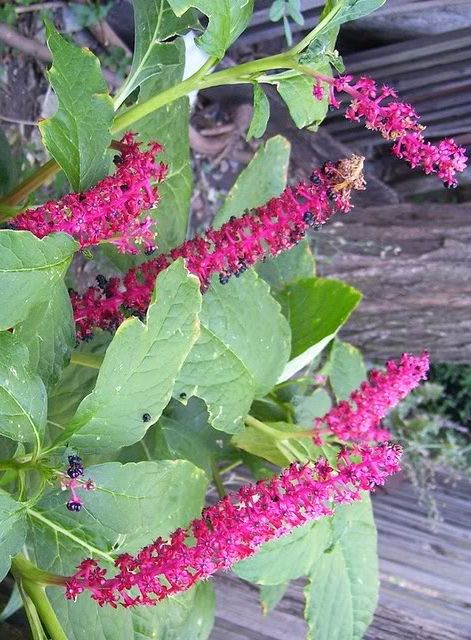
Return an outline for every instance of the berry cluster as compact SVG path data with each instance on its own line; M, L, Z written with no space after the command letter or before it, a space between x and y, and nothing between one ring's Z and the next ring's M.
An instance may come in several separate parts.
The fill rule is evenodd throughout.
M62 489L70 491L71 496L69 500L67 501L66 506L69 511L77 512L81 511L83 504L81 497L77 493L77 488L81 487L87 490L92 490L96 487L91 479L84 481L81 479L84 474L84 470L81 458L77 455L73 454L68 456L68 462L69 466L66 472L66 475L61 477L61 483Z
M231 276L238 277L247 269L268 256L274 256L296 245L304 236L308 228L324 224L336 210L347 212L351 207L350 197L353 190L365 189L362 171L364 158L356 156L334 163L329 163L313 172L310 183L300 183L294 187L287 187L281 195L271 200L266 204L237 218L233 217L219 229L209 229L204 235L196 237L173 249L170 253L161 255L127 272L123 279L98 277L97 286L89 288L82 294L70 291L78 339L88 339L96 328L114 330L123 320L127 313L142 317L149 304L157 275L177 259L183 257L190 272L199 277L203 291L209 286L210 278L218 273L220 284L226 284Z
M361 499L363 491L371 491L375 486L384 484L386 478L399 470L400 447L383 443L375 447L359 446L342 450L338 456L337 469L333 469L325 459L303 465L296 463L285 469L276 478L243 486L237 493L226 496L217 503L204 509L199 519L195 519L186 530L178 528L167 541L159 538L133 556L126 554L119 556L114 563L118 571L112 578L94 559L86 559L79 565L78 570L66 583L66 598L74 600L86 590L101 605L132 607L138 605L154 605L166 597L186 590L199 581L207 579L219 570L227 570L237 562L254 554L262 544L279 537L308 522L334 513L334 504L349 503Z
M127 133L119 144L121 155L116 159L117 167L114 175L106 177L89 190L82 193L71 193L56 201L49 201L35 208L29 209L16 217L13 222L13 228L30 231L39 238L54 232L66 232L75 238L83 249L104 241L113 242L123 253L137 253L137 246L143 246L145 251L152 251L155 247L154 220L149 216L139 220L140 213L155 206L159 200L158 190L154 183L162 181L165 177L167 169L165 165L155 162L155 155L163 149L158 143L152 143L147 151L141 151L139 143L135 142L133 134Z
M325 427L343 441L353 441L362 443L386 441L392 436L387 430L381 427L381 421L389 411L403 399L426 378L429 367L429 355L425 352L418 356L403 354L399 361L388 361L384 372L374 369L369 372L368 381L363 382L360 387L351 394L348 400L342 401L321 418L314 419L314 442L319 442L319 434Z
M334 79L318 75L312 92L316 99L322 99L324 95L323 82L329 85L329 103L334 108L340 108L341 104L337 94L344 93L350 97L351 101L344 114L347 119L355 121L364 121L366 128L381 132L382 137L393 142L392 152L399 158L404 159L414 168L420 167L426 174L436 173L447 186L457 186L456 173L461 172L466 168L467 160L465 149L459 146L451 139L443 139L436 145L426 141L422 133L425 127L419 123L419 116L412 106L397 100L397 93L393 88L386 86L378 87L374 80L368 77L361 77L355 81L348 75Z

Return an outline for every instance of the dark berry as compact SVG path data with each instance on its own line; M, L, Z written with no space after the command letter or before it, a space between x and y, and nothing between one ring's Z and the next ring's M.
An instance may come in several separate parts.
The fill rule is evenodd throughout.
M68 510L73 512L77 512L81 511L82 507L82 503L76 500L69 500L66 505L66 506Z
M152 255L156 250L156 248L154 247L148 247L144 252L145 255L148 256Z
M103 290L104 290L107 284L107 280L105 276L101 274L99 274L96 276L96 280L99 287Z
M312 174L310 178L311 183L315 185L319 185L321 184L321 180L319 176L315 174Z
M229 219L230 222L232 222L236 220L236 216L235 215L231 215Z
M68 461L69 465L73 466L76 465L82 465L82 459L77 455L69 455L68 457Z
M83 474L84 470L83 471L83 466L79 465L75 465L70 467L67 469L67 474L71 479L77 478L84 475Z
M224 285L228 283L230 278L229 274L221 273L219 275L219 280L222 285Z
M185 392L181 392L179 395L180 399L184 400L185 399L187 398L187 394Z
M151 419L151 415L148 413L144 413L142 417L143 422L146 423L150 421Z
M303 216L303 220L305 224L310 225L314 222L314 214L311 212L305 212Z

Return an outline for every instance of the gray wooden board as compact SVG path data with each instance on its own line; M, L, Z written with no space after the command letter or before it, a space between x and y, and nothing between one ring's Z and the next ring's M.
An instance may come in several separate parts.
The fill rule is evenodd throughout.
M420 505L413 487L405 481L386 492L377 493L374 498L375 515L378 527L381 581L380 603L373 622L366 636L366 640L470 640L471 634L471 482L463 481L453 485L440 481L434 494L443 520L434 523L428 518L426 508ZM216 624L210 640L302 640L307 632L303 617L303 581L294 581L278 606L266 618L261 615L257 588L229 574L221 574L216 578L217 604Z

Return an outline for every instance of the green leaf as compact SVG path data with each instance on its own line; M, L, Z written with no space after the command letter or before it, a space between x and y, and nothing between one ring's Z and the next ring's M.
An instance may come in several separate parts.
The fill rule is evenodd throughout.
M361 354L359 350L353 346L339 340L335 340L326 367L326 372L329 376L331 386L338 401L347 399L354 390L358 389L361 384L367 377L365 365Z
M312 92L313 84L313 79L309 76L298 74L287 78L283 78L275 82L278 92L288 107L291 117L298 128L310 127L314 125L318 126L326 116L328 108L328 100L327 93L322 100L315 99ZM313 69L325 75L330 75L330 66L325 63L319 66L313 67Z
M108 94L106 84L101 73L99 61L89 49L79 49L61 37L50 22L46 20L46 29L47 43L53 57L53 64L48 73L48 77L58 99L59 107L55 115L39 124L44 145L66 174L74 191L85 191L107 174L109 166L107 151L111 141L111 127L114 113L112 101Z
M256 268L259 275L269 283L272 292L276 292L291 283L302 278L311 278L315 272L315 264L313 255L308 242L305 238L293 248L274 257L269 258L264 262L259 263Z
M182 459L189 460L202 469L203 469L210 478L212 472L211 467L212 459L223 457L229 453L228 437L213 429L209 423L209 416L204 402L196 398L192 398L185 406L176 401L172 401L154 429L149 447L153 455L158 459Z
M30 531L28 545L35 562L43 569L69 576L81 560L92 555L113 573L114 569L103 557L115 541L118 545L126 537L125 548L133 549L140 543L134 537L134 526L141 542L149 543L159 535L165 536L173 529L186 526L201 508L206 484L203 473L188 462L141 463L136 465L101 465L86 470L99 482L100 488L96 490L97 498L93 492L85 494L86 506L80 513L71 514L64 508L63 499L51 495L42 502L41 510L30 512ZM69 640L144 640L154 637L164 640L186 639L207 640L212 623L214 599L211 588L205 585L198 585L186 593L170 598L154 607L133 611L121 608L100 607L85 593L76 602L66 601L62 590L55 587L48 590L48 595ZM146 540L143 533L147 514L149 519ZM87 513L89 503L94 512ZM101 541L101 549L95 545Z
M321 19L325 16L332 10L336 8L338 9L336 13L329 22L321 33L332 28L337 27L346 22L355 20L365 16L373 12L384 4L387 0L327 0L322 14Z
M192 187L192 172L190 158L189 135L189 119L190 111L188 98L184 97L165 106L138 122L135 127L142 141L157 140L164 146L164 152L159 156L160 160L168 165L168 172L165 180L159 187L161 199L156 209L150 213L158 222L158 243L159 251L166 252L184 241L187 229ZM152 96L182 81L185 59L185 49L183 41L180 39L171 43L161 44L162 63L161 61L162 73L151 78L142 85L139 94L139 102L143 102Z
M215 216L213 226L218 227L227 222L232 215L238 217L244 214L245 210L257 207L265 203L282 192L286 184L290 150L290 142L281 136L276 136L266 141L259 149L249 164L241 173L227 196L224 204Z
M0 129L0 195L5 195L13 185L15 174L15 165L8 140L5 135L2 129Z
M32 372L29 363L29 354L27 349L11 332L1 332L0 337L0 434L18 442L34 443L36 451L39 447L46 422L46 415L47 399L44 384L38 376Z
M128 552L133 554L158 536L166 537L175 529L181 526L187 526L191 519L199 515L203 505L208 482L204 472L186 460L167 460L123 464L116 462L87 467L86 472L97 487L92 491L77 489L84 502L84 507L80 513L69 514L65 507L67 497L60 488L50 492L37 506L37 510L49 519L113 554Z
M255 396L264 395L272 388L286 363L290 348L289 328L277 302L270 295L268 285L253 272L248 272L238 279L232 279L224 286L214 282L203 301L201 316L201 334L188 357L178 378L174 396L185 393L187 397L196 396L204 400L208 407L211 424L216 428L231 433L239 430Z
M312 566L316 564L328 545L331 536L329 523L327 519L323 519L317 522L311 522L296 528L290 533L270 542L264 544L254 556L238 563L233 568L234 572L241 578L258 584L269 585L279 584L308 574Z
M174 384L181 367L197 338L199 333L198 315L201 307L201 296L198 279L188 273L182 261L178 260L158 276L153 301L149 307L145 324L136 318L130 318L121 324L108 348L93 392L83 400L62 438L64 442L70 439L80 450L117 448L134 443L141 439L149 427L156 422L170 399ZM152 417L145 422L142 416L147 413Z
M10 569L11 557L17 554L21 549L24 543L26 535L26 523L24 507L13 499L6 493L0 492L0 547L2 551L0 555L0 583Z
M56 386L49 392L48 401L48 420L61 425L66 425L73 417L81 401L93 390L99 370L71 363L64 370ZM75 352L88 354L103 355L112 338L108 332L97 332L90 343L82 342Z
M134 636L134 640L192 640L206 640L210 636L214 621L215 597L213 586L210 582L197 584L192 590L174 598L169 598L155 607L138 607L132 613Z
M360 640L372 620L378 597L379 580L376 547L376 531L369 496L366 495L361 502L338 506L335 515L331 520L333 543L313 565L305 591L306 603L305 616L309 626L308 639L313 640Z
M221 59L228 48L246 28L252 15L254 0L239 0L235 2L231 0L167 0L177 16L181 16L191 7L195 7L208 17L209 22L204 34L197 39L199 46L210 55Z
M332 279L312 278L304 278L286 286L275 296L282 306L283 313L288 320L292 331L292 344L291 359L279 381L285 380L311 362L334 337L340 328L346 321L361 299L361 295L359 291L340 281Z
M58 380L63 369L69 363L71 351L75 343L75 327L70 299L66 288L63 282L59 282L51 290L47 298L32 308L27 318L15 327L15 334L26 346L29 351L31 368L38 373L47 387L53 386Z
M115 97L114 101L116 110L135 89L156 76L160 75L170 63L173 48L171 44L162 42L172 37L185 32L188 26L194 24L194 17L191 11L178 18L168 4L167 0L133 0L134 16L134 40L135 44L131 69L127 78ZM151 115L156 120L156 113Z
M52 234L40 240L28 231L22 231L0 230L0 298L2 302L0 306L0 330L8 329L25 320L36 305L43 302L49 295L52 287L63 277L78 246L73 239L65 234Z
M254 84L253 107L253 113L250 125L247 134L246 139L249 140L252 138L261 138L265 132L268 123L270 112L270 103L265 93L259 84Z
M290 583L288 582L272 585L260 585L260 599L263 615L266 615L275 608L285 595Z
M300 425L312 425L314 418L322 417L332 408L332 402L328 393L323 389L318 389L309 396L296 396L293 398L293 402L295 410L296 420Z

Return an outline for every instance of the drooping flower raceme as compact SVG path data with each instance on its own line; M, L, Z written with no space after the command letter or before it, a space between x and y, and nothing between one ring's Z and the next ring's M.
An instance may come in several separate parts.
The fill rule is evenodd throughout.
M203 290L208 287L210 279L214 274L219 274L220 283L225 284L231 276L238 277L248 268L268 256L273 256L292 247L300 241L309 227L324 224L336 210L346 212L351 208L350 197L352 189L365 189L362 171L363 157L353 156L335 164L327 163L322 169L314 171L309 184L303 183L285 189L283 193L266 204L237 218L233 217L219 229L210 229L204 234L186 242L171 251L130 270L123 279L113 278L107 280L99 275L98 286L90 288L82 294L71 292L78 339L85 339L91 336L94 328L111 330L121 323L127 312L142 316L148 307L157 275L178 258L183 257L190 272L198 276Z
M207 579L219 570L227 570L237 562L254 554L262 544L286 534L296 527L334 512L335 504L348 503L361 499L361 491L371 491L376 485L382 485L387 477L399 470L400 447L384 443L375 447L365 446L342 450L338 457L338 469L334 470L324 458L305 465L293 464L273 479L243 486L238 492L227 496L214 505L204 509L201 518L194 520L186 530L177 529L166 542L159 538L133 556L126 554L119 556L115 562L117 573L108 578L107 570L91 559L84 560L66 584L66 598L71 599L86 591L101 605L121 606L153 605L170 595L185 591L198 581Z
M321 418L314 419L314 438L317 442L318 433L326 427L341 440L366 443L371 442L381 442L390 439L391 434L381 426L381 421L391 409L403 399L426 378L429 367L429 355L425 352L418 356L403 354L399 361L392 360L387 362L385 371L371 370L368 377L368 381L363 382L360 387L351 394L348 400L342 401Z
M445 139L435 144L425 141L422 131L426 128L419 123L419 116L412 106L397 100L397 93L393 88L386 86L378 87L374 80L368 77L361 77L355 81L348 75L334 79L319 75L313 89L313 94L316 99L322 99L324 92L322 83L329 83L329 104L335 108L340 108L342 102L338 94L346 93L351 99L344 116L351 121L364 121L366 128L381 132L382 137L393 142L392 152L399 158L404 159L414 168L420 168L427 174L435 173L447 186L457 186L456 173L461 172L466 168L467 160L465 149L456 144L453 139Z
M155 157L163 148L157 143L151 143L147 151L142 151L133 134L127 133L119 144L121 154L117 159L117 168L114 174L103 179L88 191L81 193L71 193L56 201L49 201L35 208L26 210L15 218L12 224L16 229L27 230L40 238L54 232L66 232L75 238L83 249L105 241L114 243L120 251L127 253L137 253L137 247L141 245L146 252L155 249L155 240L154 221L150 216L139 218L141 212L155 206L160 199L156 184L164 179L166 172L166 165L155 162Z

